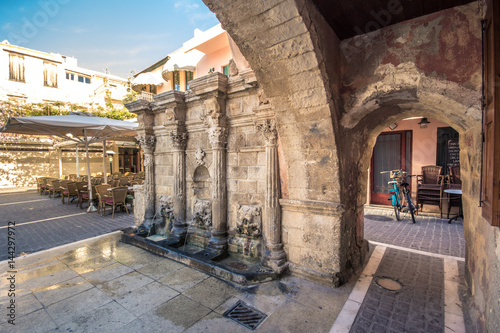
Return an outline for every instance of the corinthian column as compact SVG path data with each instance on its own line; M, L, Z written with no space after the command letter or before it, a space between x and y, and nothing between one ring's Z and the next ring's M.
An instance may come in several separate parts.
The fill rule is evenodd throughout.
M281 212L279 203L280 191L280 186L277 144L277 133L275 121L267 118L265 121L257 126L257 129L262 132L266 140L266 167L267 171L266 178L266 184L265 213L263 223L263 236L265 244L265 251L263 263L275 271L280 274L286 269L286 254L283 249L283 245L281 241Z
M179 128L169 133L173 144L173 158L174 180L174 185L173 192L174 196L173 207L174 218L172 231L170 235L170 239L175 242L183 242L186 235L187 228L186 219L186 174L185 170L186 166L186 160L185 153L187 134L184 129Z
M212 251L219 253L225 253L227 250L227 199L226 176L226 155L225 148L227 136L227 129L223 127L213 127L208 129L209 139L212 149L213 162L212 193L212 225L213 227L207 248Z
M155 187L154 164L155 137L150 135L146 135L144 136L138 136L137 139L143 150L144 156L145 179L144 182L144 195L145 213L144 220L142 224L149 229L153 225L154 221L155 209Z

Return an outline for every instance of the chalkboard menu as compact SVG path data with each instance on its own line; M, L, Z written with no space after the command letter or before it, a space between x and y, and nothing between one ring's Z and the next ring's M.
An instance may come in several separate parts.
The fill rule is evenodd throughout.
M447 166L449 167L458 166L460 165L459 160L459 144L458 139L449 139L447 143L448 152L447 159Z

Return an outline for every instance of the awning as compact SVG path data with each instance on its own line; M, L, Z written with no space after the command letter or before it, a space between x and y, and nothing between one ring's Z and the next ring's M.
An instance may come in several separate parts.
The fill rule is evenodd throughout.
M181 52L171 54L170 58L163 67L162 74L163 78L167 77L165 74L169 72L178 70L191 71L195 71L198 63L203 57L205 54L197 50L192 50L187 53Z
M157 86L161 85L165 82L164 81L159 74L150 72L145 72L147 73L142 73L140 74L136 77L131 82L133 86L138 85L157 85Z

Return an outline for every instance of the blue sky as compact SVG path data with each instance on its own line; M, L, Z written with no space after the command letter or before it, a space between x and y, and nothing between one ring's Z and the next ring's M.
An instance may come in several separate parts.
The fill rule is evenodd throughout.
M110 73L124 77L132 70L139 71L153 64L181 46L183 42L193 37L193 30L197 28L203 31L219 23L216 18L200 0L39 0L0 0L0 41L7 39L12 44L47 52L59 53L63 55L77 57L79 67L102 71L107 67Z

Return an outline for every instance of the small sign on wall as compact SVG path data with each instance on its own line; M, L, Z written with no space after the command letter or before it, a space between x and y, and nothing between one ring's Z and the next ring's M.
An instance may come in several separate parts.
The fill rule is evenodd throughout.
M451 167L458 166L460 165L459 160L459 152L460 152L458 139L451 139L447 141L448 150L447 163L447 167Z

